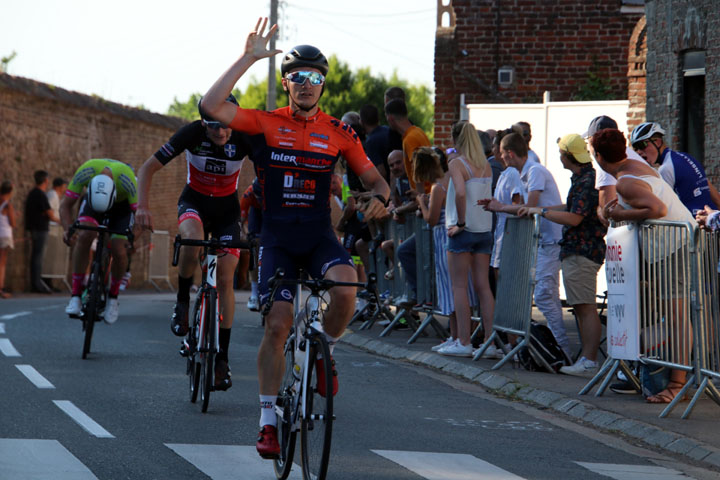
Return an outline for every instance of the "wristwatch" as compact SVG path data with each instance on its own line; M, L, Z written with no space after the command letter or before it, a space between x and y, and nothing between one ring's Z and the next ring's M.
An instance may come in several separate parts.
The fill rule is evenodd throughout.
M373 197L377 199L386 207L388 206L389 200L385 199L381 194L374 194Z
M544 219L546 216L546 214L548 210L547 208L542 208L541 213L541 215Z
M460 228L464 228L466 224L464 223L466 222L458 222L457 221L456 226Z

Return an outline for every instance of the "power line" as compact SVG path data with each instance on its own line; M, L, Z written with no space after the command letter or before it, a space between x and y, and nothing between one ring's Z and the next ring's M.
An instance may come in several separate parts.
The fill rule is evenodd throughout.
M293 5L286 1L286 7L296 8L303 11L307 11L311 12L329 14L329 15L356 18L398 17L404 17L410 15L423 14L437 11L434 9L428 9L403 12L367 14L359 13L351 13L345 12L329 11L322 9L316 9L302 5Z

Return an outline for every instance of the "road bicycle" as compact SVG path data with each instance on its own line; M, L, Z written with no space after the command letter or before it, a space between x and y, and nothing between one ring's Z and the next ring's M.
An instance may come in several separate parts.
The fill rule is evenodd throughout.
M200 393L202 413L207 412L211 393L214 389L214 377L215 357L220 352L219 341L219 329L221 318L219 311L218 294L216 282L218 251L224 248L249 248L249 243L240 240L230 241L222 241L215 238L201 240L183 239L178 234L175 238L172 265L177 266L181 246L203 247L202 257L202 283L198 291L191 318L193 323L181 346L180 355L187 358L187 366L186 373L189 377L189 393L191 403L195 403Z
M110 235L114 234L126 236L132 248L134 236L130 228L121 231L110 229L107 225L109 220L106 216L100 225L93 225L81 224L76 221L70 228L67 237L72 238L76 230L85 230L98 232L96 247L90 269L89 280L81 298L82 304L82 313L78 316L70 316L82 319L82 328L84 332L82 359L86 359L90 351L95 322L102 321L109 288L108 281L108 276L110 261L110 250L108 244Z
M286 279L283 269L278 269L268 283L271 290L269 299L262 311L263 317L270 312L277 289L283 285L296 286L297 290L294 301L294 321L284 347L285 369L275 408L278 421L278 439L281 450L279 457L273 461L276 478L283 480L290 474L298 432L300 436L302 474L305 480L313 479L324 480L328 471L334 417L333 410L333 382L330 349L323 330L323 322L328 303L323 294L333 287L340 286L374 288L375 274L367 283L349 282L339 282L323 279L310 279L302 270L296 279ZM322 397L319 393L317 366L320 361L326 373L324 391L328 394ZM310 290L308 295L303 301L303 288Z

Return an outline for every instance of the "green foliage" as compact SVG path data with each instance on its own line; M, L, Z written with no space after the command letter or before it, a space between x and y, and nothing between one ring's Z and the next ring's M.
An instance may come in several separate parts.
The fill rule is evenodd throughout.
M8 66L11 61L17 56L17 52L13 51L10 55L3 57L0 58L0 73L7 73Z
M597 101L617 99L617 95L613 93L608 74L602 71L601 66L594 57L592 67L587 73L587 77L585 81L579 88L577 92L571 98L576 101Z
M348 64L340 61L334 55L329 58L330 72L326 79L325 91L319 102L319 107L329 115L340 118L348 111L359 111L363 105L370 104L377 106L381 114L381 123L386 123L383 112L384 92L389 86L400 86L405 90L408 103L409 117L413 123L423 129L432 142L434 108L431 89L424 85L410 85L408 81L399 78L396 71L389 79L382 75L374 76L368 67L361 68L353 73ZM253 78L244 92L237 90L233 91L241 107L264 110L266 106L267 96L267 80ZM201 94L195 93L185 102L179 102L176 97L168 110L168 114L191 120L198 119L197 104ZM287 94L282 90L281 76L278 70L276 77L276 95L278 108L288 106Z

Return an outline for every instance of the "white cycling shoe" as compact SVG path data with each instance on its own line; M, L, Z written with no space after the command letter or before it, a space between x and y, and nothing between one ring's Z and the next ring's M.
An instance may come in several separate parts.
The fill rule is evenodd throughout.
M253 295L252 297L251 295L247 303L247 308L251 311L259 311L259 300L257 296Z
M79 316L82 312L82 304L80 296L72 296L68 304L65 309L65 312L69 315L75 316Z
M117 298L109 298L106 306L104 312L104 321L108 324L112 324L116 322L118 318L119 314L119 303Z

